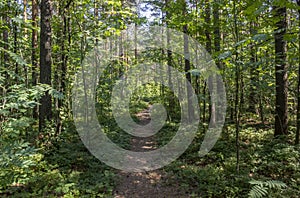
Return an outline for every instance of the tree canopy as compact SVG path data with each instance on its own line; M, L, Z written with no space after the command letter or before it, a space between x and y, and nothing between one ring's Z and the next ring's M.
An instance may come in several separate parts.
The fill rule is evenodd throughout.
M1 0L0 5L0 75L0 196L23 197L224 197L298 197L300 193L299 159L300 153L300 0L244 0L107 0ZM79 132L77 121L87 124L94 123L90 116L94 112L101 129L112 143L122 149L138 152L145 152L163 148L174 140L183 122L187 123L187 131L192 130L189 126L197 121L195 136L187 149L172 162L149 174L162 175L156 182L146 172L139 175L132 173L128 176L98 159L85 141L97 140L96 134L85 139ZM206 134L219 134L209 133L210 129L218 129L222 131L216 142L208 139ZM206 141L213 146L203 157L201 150ZM137 138L133 126L141 127L139 132L145 136ZM163 185L160 192L146 186L151 185ZM158 133L149 135L153 128L158 129ZM126 186L132 186L126 194ZM114 156L108 152L107 159ZM82 105L89 106L79 111ZM151 27L162 27L153 31ZM220 98L226 98L226 105ZM191 137L185 133L182 138ZM74 99L82 96L82 101ZM139 179L142 185L135 184Z

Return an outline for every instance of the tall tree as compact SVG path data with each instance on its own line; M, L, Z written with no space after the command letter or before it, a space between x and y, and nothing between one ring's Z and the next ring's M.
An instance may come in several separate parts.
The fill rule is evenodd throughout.
M298 49L298 77L297 94L297 124L296 135L295 144L299 144L300 142L300 110L300 30L299 28L298 38L298 44L299 42ZM300 8L298 10L298 20L299 26L300 28ZM297 5L300 7L300 0L297 0Z
M215 0L213 6L213 22L214 48L214 53L218 55L220 51L220 42L221 38L220 33L220 25L219 4L219 0ZM215 126L216 122L217 115L216 114L216 103L212 100L211 99L210 110L210 117L212 126ZM219 89L219 87L215 87L218 85L212 81L215 81L214 77L210 78L209 79L209 86L212 93L211 93L212 95L214 89ZM216 60L216 64L219 69L220 69L220 61ZM208 38L206 34L206 38L209 39L209 36Z
M258 80L257 77L258 76L256 68L257 62L256 56L257 52L256 51L256 47L254 42L251 42L250 47L250 56L251 54L250 63L251 63L250 68L250 85L249 102L248 111L254 113L256 112L257 97L256 84ZM250 25L250 35L252 36L256 34L255 26L255 22L251 22Z
M206 0L205 5L205 23L206 29L205 27L206 44L206 49L209 54L211 54L212 50L211 33L211 14L210 1L208 0ZM203 117L203 123L207 122L206 121L206 100L204 100L203 103L203 113L202 111ZM203 96L205 99L206 95L206 87L207 85L205 81L203 91Z
M210 6L210 2L211 1L207 0L205 2L205 35L206 41L205 46L206 50L210 55L211 53L211 38L210 33L211 25L210 27L211 19L210 14L211 10ZM206 100L204 99L203 104L202 118L202 122L205 123L206 121ZM206 82L204 82L203 91L202 93L204 98L205 98L206 98L206 89L207 85Z
M4 72L7 84L9 82L8 77L9 79L8 70L8 65L9 58L8 54L9 44L8 45L9 39L8 41L9 33L9 29L10 19L9 15L10 5L10 1L8 0L7 5L8 8L4 11L3 16L4 21L6 26L4 30L3 31L3 50L4 48L3 56L3 60L4 66L7 71Z
M32 41L31 45L32 49L31 59L32 67L32 84L33 86L37 85L37 71L38 63L37 58L38 40L37 23L38 9L37 0L32 0ZM38 118L38 110L36 106L33 110L33 116L34 118Z
M220 6L220 2L219 0L215 0L214 4L213 5L213 15L214 33L214 50L216 54L220 54L219 53L221 49L221 41L220 24ZM219 69L221 68L220 61L216 60L216 64Z
M236 166L236 170L238 174L240 169L239 165L240 157L240 145L239 141L240 125L240 99L239 101L240 87L239 83L240 81L240 74L239 57L238 47L236 44L235 51L235 63L236 67L235 85L236 88L235 92L235 123L236 143L236 159L237 157ZM240 42L239 41L238 19L237 18L238 13L237 10L237 4L236 6L237 0L234 0L233 3L234 26L235 39L236 43Z
M191 64L189 58L190 55L189 50L189 46L188 29L188 25L186 21L183 26L184 40L184 50L185 66L186 78L190 84L191 82L191 72L190 74ZM187 94L188 102L187 100L188 106L188 116L189 120L193 120L194 116L194 112L191 99L192 97L192 91L190 87L191 86L187 86ZM187 17L187 5L185 1L186 0L182 0L183 16Z
M24 22L27 23L27 0L23 0L23 12ZM24 29L25 37L27 37L27 28Z
M275 6L273 8L275 18L279 20L276 23L276 28L274 38L275 36L275 61L276 93L276 100L275 105L276 103L275 116L275 131L274 133L275 137L280 135L284 135L288 133L288 109L287 105L288 93L288 87L287 64L286 59L287 45L284 39L284 35L286 34L287 24L287 11L286 7Z
M27 0L23 0L23 14L24 22L26 25L27 21ZM25 84L27 88L29 84L28 73L28 68L25 64L24 66L25 80ZM27 38L28 39L27 29L25 26L24 31L24 33L26 42L28 42Z
M14 47L13 51L16 55L17 54L18 46L18 27L17 27L18 25L15 21L13 24L13 31L14 43ZM18 63L17 61L15 64L15 73L17 76L19 72ZM15 9L15 17L19 16L18 15L18 9ZM16 78L16 82L18 82L18 78ZM15 1L16 4L19 4L17 3L19 2Z
M170 67L172 67L173 58L172 51L168 49L167 51L167 55L168 73L168 85L170 89L173 89L172 78L171 70ZM170 115L174 115L174 106L175 104L174 97L170 96L169 99L169 103L168 110L170 113ZM166 15L166 26L168 27L170 19L171 19L171 14L169 10L168 10L170 6L169 5L169 0L165 0L166 10L167 8ZM170 31L171 30L167 29L167 46L170 47Z
M58 13L62 20L61 25L62 29L59 33L59 41L61 48L60 60L60 64L57 69L55 73L57 74L54 74L58 76L60 75L57 80L59 90L62 93L66 96L66 85L67 77L66 79L67 71L68 54L65 52L70 50L65 45L65 43L67 39L67 25L68 27L67 21L66 12L69 8L71 1L70 1L65 5L63 1L59 6L59 13ZM60 134L60 133L62 129L62 124L60 116L65 98L59 98L61 99L57 99L56 104L57 113L56 114L56 134Z
M44 84L51 85L51 36L52 32L51 27L51 23L52 11L51 0L42 0L41 3L41 8L40 6L41 11L40 28L41 26L40 35L40 83ZM41 105L39 111L39 127L40 131L42 130L45 125L45 121L47 120L51 120L52 116L51 99L49 92L46 92L41 99Z

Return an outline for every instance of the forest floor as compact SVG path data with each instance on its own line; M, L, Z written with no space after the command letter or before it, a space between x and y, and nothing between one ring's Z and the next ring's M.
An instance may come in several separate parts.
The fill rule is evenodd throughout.
M183 197L189 197L187 193L181 190L178 183L173 183L173 181L171 185L169 181L171 176L167 174L162 170L153 170L155 171L139 172L136 173L132 172L119 171L119 175L120 179L114 191L114 198L141 198L139 197L147 198L161 198L172 197L176 198ZM133 137L131 140L131 150L134 151L139 152L155 150L157 147L157 143L153 136L145 138ZM150 121L150 116L149 109L148 109L141 112L136 115L139 119L139 125L145 125Z

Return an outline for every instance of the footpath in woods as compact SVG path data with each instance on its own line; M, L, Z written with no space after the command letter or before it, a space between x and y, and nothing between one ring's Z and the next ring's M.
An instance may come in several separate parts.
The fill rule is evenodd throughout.
M130 173L123 171L119 172L120 179L114 192L114 197L117 198L168 198L166 197L178 198L189 197L187 193L182 191L179 187L179 183L168 183L169 177L163 170L156 170L152 171L135 173ZM131 150L134 151L139 152L155 150L157 146L156 142L153 136L145 138L133 137L131 140ZM136 114L139 119L139 124L146 125L150 120L150 113L148 109Z

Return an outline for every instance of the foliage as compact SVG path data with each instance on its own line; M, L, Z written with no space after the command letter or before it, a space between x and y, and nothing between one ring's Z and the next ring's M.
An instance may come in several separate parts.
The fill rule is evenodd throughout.
M52 64L51 86L38 83L40 68L45 65L39 65L39 44L33 42L32 34L35 30L40 33L40 16L35 21L32 17L32 1L16 1L2 0L0 4L0 28L1 32L0 49L0 197L111 197L116 184L118 172L110 168L91 155L82 143L73 124L71 99L75 73L80 71L87 54L101 43L101 39L107 39L105 45L112 58L100 77L97 88L97 97L95 105L99 122L107 136L120 147L130 149L131 136L125 132L117 125L111 110L111 97L113 88L121 76L126 77L126 72L144 62L149 61L168 65L179 71L191 74L191 81L199 100L201 122L196 137L184 154L171 164L163 169L168 175L166 184L176 183L192 197L298 197L300 193L300 147L292 144L296 132L299 71L299 6L295 1L279 0L239 1L233 0L177 1L145 0L137 8L133 1L107 0L52 0L51 36ZM211 151L201 159L198 153L212 114L208 84L204 80L200 71L193 65L185 72L185 57L164 49L147 49L143 52L138 49L131 49L121 41L114 50L111 38L119 37L119 41L135 35L126 30L132 24L146 28L150 25L162 25L182 32L184 27L188 29L187 33L209 51L219 68L226 86L228 109L222 136ZM275 55L274 34L283 33L282 29L275 30L282 16L274 17L275 6L287 8L288 32L280 38L287 42L287 54L289 95L287 99L289 114L289 132L282 137L273 138L274 127L276 100ZM130 114L134 120L138 122L136 114L156 103L163 103L168 113L167 122L159 132L153 137L160 148L167 144L174 136L179 127L181 110L178 101L170 89L156 83L150 83L137 88L130 99ZM42 96L47 92L51 95L53 118L45 125L43 133L38 130L39 119L36 113ZM162 33L162 38L167 37L167 33ZM136 35L138 39L144 35ZM38 35L38 42L42 40ZM237 151L240 155L238 160Z
M259 198L267 196L269 194L268 191L270 189L274 189L278 191L282 189L282 188L286 188L287 186L286 184L280 181L273 180L267 181L261 181L251 180L249 183L253 185L250 192L248 194L250 198Z
M186 152L178 159L164 169L170 176L170 183L179 182L179 185L184 189L194 193L198 197L244 197L253 196L263 195L263 197L297 197L300 191L299 186L300 183L298 170L299 166L299 156L300 152L299 147L287 144L282 140L273 140L269 138L273 130L261 129L257 132L255 128L244 125L241 134L241 162L239 174L236 174L236 164L234 144L235 144L233 133L234 127L228 124L227 131L223 131L222 136L209 154L201 158L196 154L200 147L203 136L202 129L200 130L196 139ZM174 130L177 128L168 128L169 134ZM163 139L159 139L160 144L164 144Z
M4 101L1 106L0 115L1 119L0 124L1 131L0 142L0 175L1 175L0 179L1 187L4 188L12 184L25 184L34 173L34 169L42 159L42 155L38 153L38 149L29 142L30 137L34 137L35 131L33 126L35 122L32 118L28 116L29 112L37 105L40 97L47 89L46 87L40 85L30 89L26 88L23 84L19 85L13 85L4 90L5 95L0 95L0 100ZM3 88L5 86L1 84Z

